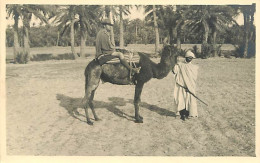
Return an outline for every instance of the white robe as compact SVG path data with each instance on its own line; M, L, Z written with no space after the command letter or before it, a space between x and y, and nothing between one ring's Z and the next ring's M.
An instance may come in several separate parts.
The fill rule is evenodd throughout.
M193 117L197 117L198 115L196 98L194 96L189 93L185 91L186 90L180 86L182 86L189 89L189 91L196 95L196 82L197 78L198 66L194 65L191 63L183 62L179 62L181 63L176 64L173 70L175 74L174 76L175 80L174 85L174 99L176 106L175 105L176 112L177 112L186 108L187 111L189 111L189 115Z

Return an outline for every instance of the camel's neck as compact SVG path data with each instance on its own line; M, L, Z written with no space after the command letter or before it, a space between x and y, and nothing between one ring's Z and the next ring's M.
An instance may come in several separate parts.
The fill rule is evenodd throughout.
M154 65L153 68L153 77L158 79L162 79L162 78L166 77L172 68L171 64L169 60L167 61L161 60L160 63Z

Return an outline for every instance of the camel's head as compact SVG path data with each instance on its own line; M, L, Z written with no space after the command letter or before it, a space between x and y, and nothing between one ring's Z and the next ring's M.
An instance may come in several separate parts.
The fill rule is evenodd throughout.
M164 45L161 53L161 61L165 62L166 63L171 65L171 67L175 67L174 66L177 62L178 51L177 48L171 45Z

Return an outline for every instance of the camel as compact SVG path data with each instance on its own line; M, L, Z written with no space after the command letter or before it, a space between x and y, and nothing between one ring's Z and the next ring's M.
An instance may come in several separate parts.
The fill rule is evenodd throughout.
M94 116L95 122L100 120L96 114L93 103L94 96L95 92L98 87L101 80L105 82L109 82L113 84L122 85L127 85L132 82L129 80L134 80L135 86L134 104L135 110L135 123L143 123L143 117L139 113L139 104L141 100L141 95L144 84L153 78L161 79L167 76L172 69L176 63L177 57L177 50L175 47L168 45L163 46L161 56L160 63L157 64L152 61L145 53L141 52L136 52L140 57L139 62L135 63L137 67L141 67L140 72L136 74L134 74L133 79L129 78L129 70L120 63L114 64L107 64L99 65L98 61L94 59L87 66L85 70L85 95L83 99L83 104L85 111L87 122L88 125L93 125L93 122L89 119L88 108L90 107Z

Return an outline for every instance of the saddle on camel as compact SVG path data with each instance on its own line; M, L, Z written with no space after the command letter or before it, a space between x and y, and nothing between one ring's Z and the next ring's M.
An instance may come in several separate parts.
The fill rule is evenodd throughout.
M105 20L101 22L102 26L100 31L98 33L96 39L96 57L95 59L99 64L101 66L105 64L122 64L123 66L129 70L129 76L131 80L132 77L135 73L139 73L140 69L135 66L135 62L139 62L139 55L132 55L135 53L126 50L124 49L116 49L114 44L111 41L109 32L111 31L111 26L112 28L113 24L111 24L109 20Z
M140 59L140 56L138 54L131 51L129 51L125 49L116 49L117 52L121 52L124 56L125 61L126 61L128 65L133 68L137 68L140 70L140 67L138 68L137 65ZM121 62L119 58L111 55L101 55L95 59L99 64L103 69L104 67L103 65L111 64L115 66L118 64L121 64ZM130 69L129 72L129 77L131 80L136 72L133 72L133 69Z

